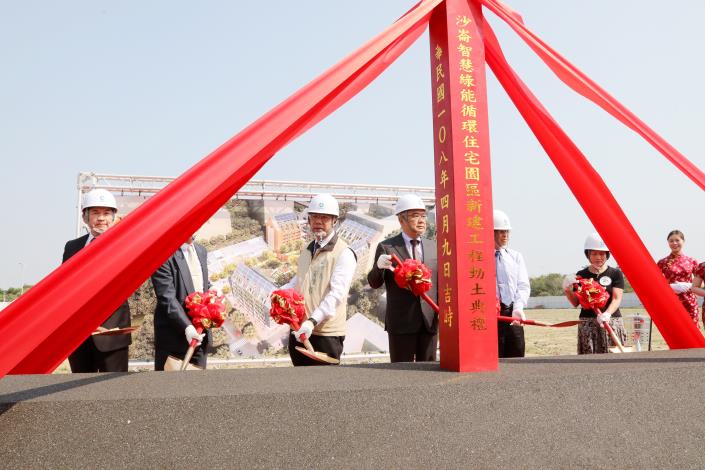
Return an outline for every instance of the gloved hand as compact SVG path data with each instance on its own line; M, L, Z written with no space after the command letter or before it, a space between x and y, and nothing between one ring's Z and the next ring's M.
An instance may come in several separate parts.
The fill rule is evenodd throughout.
M185 335L187 343L190 344L193 339L197 340L196 346L200 346L205 335L206 334L199 334L196 329L194 325L188 325L185 329Z
M299 330L295 331L294 335L297 341L303 343L306 339L310 338L314 328L313 322L306 320L302 324ZM303 339L302 335L305 335Z
M381 254L378 259L376 264L379 269L391 269L393 264L392 262L391 255L383 254Z
M576 278L575 274L570 274L565 276L563 280L562 285L564 291L571 287L572 290L572 285L576 282Z
M692 284L687 282L681 281L679 282L671 283L670 286L674 293L679 294L685 293L690 291Z
M604 323L607 322L608 324L611 317L611 313L605 313L598 314L596 319L600 327L604 328Z
M524 314L523 310L519 309L514 309L512 313L512 317L518 319L525 320L526 318L525 314ZM520 325L522 324L518 321L515 321L509 324L513 326Z

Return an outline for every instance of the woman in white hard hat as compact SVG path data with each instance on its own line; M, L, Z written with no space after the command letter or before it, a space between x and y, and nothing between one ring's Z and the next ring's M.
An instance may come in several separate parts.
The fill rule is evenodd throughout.
M693 258L686 256L683 252L683 246L685 242L684 234L679 230L673 230L668 234L667 239L671 253L666 257L658 261L658 266L690 316L693 322L697 325L699 314L699 308L696 296L690 291L693 284L693 275L698 266L698 262Z
M592 309L581 308L580 319L585 321L578 325L578 354L588 354L607 353L610 346L610 342L607 332L602 325L607 320L622 344L626 342L626 333L619 308L622 298L624 287L624 278L622 273L619 269L608 266L607 261L610 257L609 249L597 233L591 233L586 239L584 245L584 253L589 262L589 266L577 272L575 276L567 276L564 282L564 293L572 305L578 307L579 301L572 289L572 283L576 276L595 280L606 289L609 297L601 315L597 316Z

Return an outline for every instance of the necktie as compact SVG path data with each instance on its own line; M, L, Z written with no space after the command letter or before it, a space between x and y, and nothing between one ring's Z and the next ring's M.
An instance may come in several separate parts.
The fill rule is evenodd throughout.
M501 251L496 249L495 253L496 263L496 293L497 297L501 302L506 304L505 300L509 300L502 297L502 291L504 291L507 284L507 277L505 268L502 259ZM505 295L506 298L506 292Z
M312 258L314 257L317 252L321 247L319 242L317 241L316 241L313 246Z
M411 239L410 241L411 245L411 253L412 259L417 259L417 255L416 257L417 251L417 245L419 244L419 240L415 239Z
M196 252L195 248L193 244L189 244L188 247L186 259L188 265L195 291L202 291L203 287L203 278L201 265Z

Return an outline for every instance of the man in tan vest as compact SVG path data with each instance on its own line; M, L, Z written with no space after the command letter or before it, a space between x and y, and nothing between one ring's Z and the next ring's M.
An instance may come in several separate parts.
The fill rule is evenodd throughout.
M334 227L339 216L339 206L337 200L329 194L320 194L311 199L308 209L308 220L315 239L302 250L299 258L296 276L281 289L294 288L304 296L307 319L298 330L290 333L288 350L294 366L323 365L296 351L295 346L302 341L302 335L309 339L314 349L324 353L333 358L339 359L342 354L346 328L346 315L348 293L357 262L355 253L335 232Z

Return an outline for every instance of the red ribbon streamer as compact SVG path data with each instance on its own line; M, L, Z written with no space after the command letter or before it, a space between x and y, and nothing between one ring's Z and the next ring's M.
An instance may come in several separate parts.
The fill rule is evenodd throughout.
M578 324L582 323L582 320L574 320L551 324L535 320L527 319L523 320L519 318L503 316L497 316L498 320L505 323L509 323L518 322L524 325L528 325L546 327L552 327L557 328L574 326Z
M51 372L159 266L271 158L282 147L345 103L386 69L425 29L431 12L443 0L424 0L382 33L291 96L191 168L90 245L59 267L0 313L0 333L4 339L0 344L0 375Z
M591 221L619 262L620 267L628 278L668 344L672 348L696 348L705 347L705 340L670 289L639 237L602 179L579 150L508 64L489 24L484 23L484 40L487 63L531 129Z
M559 79L576 92L593 102L642 137L679 169L701 189L705 190L705 174L689 160L595 82L568 61L524 25L520 15L498 0L479 0L482 4L493 12L508 24L554 73Z

